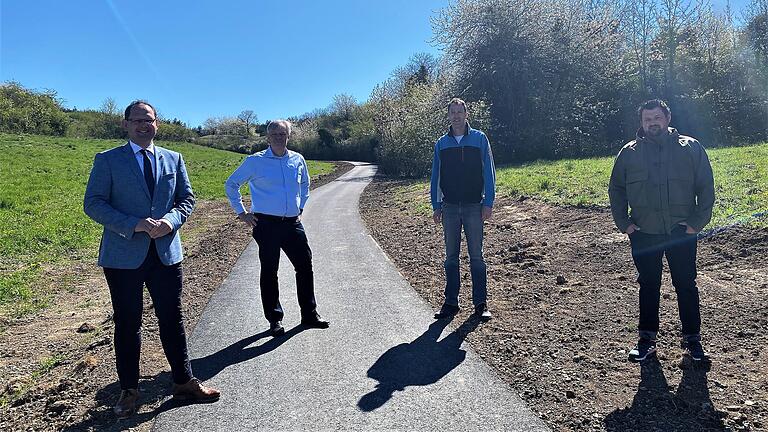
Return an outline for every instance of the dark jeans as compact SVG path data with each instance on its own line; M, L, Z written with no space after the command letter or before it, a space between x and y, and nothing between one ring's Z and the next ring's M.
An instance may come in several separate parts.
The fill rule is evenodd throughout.
M654 339L659 329L659 309L663 259L666 254L673 285L676 291L683 336L686 340L699 339L701 323L699 304L699 295L696 283L696 262L697 236L693 234L686 234L684 226L678 226L668 235L647 234L636 230L630 237L633 259L638 272L638 282L640 286L639 302L640 312L638 329L641 337Z
M446 277L445 296L445 304L457 306L459 300L460 276L459 261L462 226L467 242L468 253L470 258L470 270L472 282L472 292L473 302L475 306L486 302L487 294L487 270L482 248L483 240L483 223L481 214L482 204L459 204L443 203L442 210L444 237L446 248L446 259L444 263Z
M302 224L295 218L280 218L257 214L258 221L253 230L253 236L259 247L259 258L261 266L260 277L260 286L262 302L266 318L270 322L283 320L284 313L279 300L278 275L281 248L295 268L296 277L297 293L302 319L311 319L316 310L316 302L314 292L314 278L312 264L312 253Z
M141 340L141 328L143 305L143 286L146 285L152 299L159 326L159 332L164 352L171 368L173 381L178 384L184 384L193 377L189 359L181 309L182 277L182 268L180 263L172 266L164 266L158 256L154 242L151 242L148 254L141 266L136 269L119 269L107 268L103 269L110 291L115 323L114 339L117 373L122 389L138 389Z

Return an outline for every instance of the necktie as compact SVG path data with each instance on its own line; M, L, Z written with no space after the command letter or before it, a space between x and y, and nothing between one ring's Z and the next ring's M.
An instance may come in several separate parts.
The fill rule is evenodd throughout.
M143 171L144 177L147 187L149 191L150 197L153 197L155 183L154 176L151 163L147 153L148 153L146 149L142 149L141 152L143 155Z

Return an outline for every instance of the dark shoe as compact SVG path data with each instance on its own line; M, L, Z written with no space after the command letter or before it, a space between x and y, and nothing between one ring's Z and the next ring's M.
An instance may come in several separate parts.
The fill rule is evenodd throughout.
M709 358L705 353L702 345L700 341L689 341L685 344L687 345L686 350L691 359L695 361L699 361L708 362Z
M486 303L481 303L483 304L476 305L475 308L475 315L482 321L487 321L491 320L493 316L492 315L489 311Z
M452 317L458 313L460 309L459 306L446 304L443 304L440 311L434 315L434 319L440 319Z
M212 402L217 401L220 397L220 392L217 390L203 385L197 378L193 378L184 385L174 384L172 389L173 399L197 402Z
M302 318L301 323L304 326L308 328L315 328L324 329L329 328L329 321L323 320L319 314L315 312L314 314L306 318Z
M276 337L284 334L285 330L281 322L281 321L270 322L270 332L273 337Z
M116 405L114 406L113 411L117 416L119 418L126 418L132 415L136 412L136 405L139 395L138 389L128 389L126 390L122 390L120 397Z
M628 356L628 360L634 362L640 362L645 360L650 357L655 356L656 352L656 341L654 340L640 338L638 341L637 345L630 351Z

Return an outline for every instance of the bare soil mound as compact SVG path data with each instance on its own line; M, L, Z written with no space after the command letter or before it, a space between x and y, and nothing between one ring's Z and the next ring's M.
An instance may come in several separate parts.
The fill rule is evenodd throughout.
M489 279L489 306L495 318L468 336L470 345L508 381L537 413L555 430L661 431L762 430L768 427L767 329L768 325L768 230L734 227L700 240L698 257L704 343L713 359L711 369L695 368L681 355L679 323L675 293L665 269L661 306L661 328L658 360L638 365L625 360L636 339L638 289L627 237L617 231L607 209L556 207L531 199L503 199L496 204L492 220L486 223L484 247ZM394 188L412 183L378 178L364 192L360 210L371 233L415 289L437 309L442 304L444 247L441 227L413 209ZM464 317L471 312L469 264L463 243L461 304ZM415 196L428 193L427 189L410 192Z

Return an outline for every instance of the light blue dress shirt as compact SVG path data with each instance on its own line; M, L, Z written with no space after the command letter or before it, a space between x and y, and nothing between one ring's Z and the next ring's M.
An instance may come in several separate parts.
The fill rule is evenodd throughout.
M261 213L275 216L292 217L299 215L309 196L310 179L306 162L301 154L289 150L280 158L272 152L271 147L247 157L225 182L225 190L233 210L238 214L245 212L240 188L244 183L248 183L251 196L251 213Z

